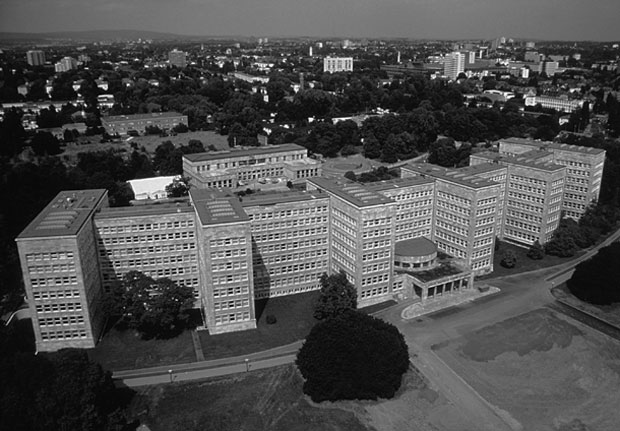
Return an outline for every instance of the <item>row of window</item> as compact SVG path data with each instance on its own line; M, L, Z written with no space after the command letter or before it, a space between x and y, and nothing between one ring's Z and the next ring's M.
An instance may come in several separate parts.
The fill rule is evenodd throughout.
M321 271L313 273L303 274L291 277L279 277L275 278L267 277L263 277L255 279L255 289L263 291L271 289L276 289L285 288L291 286L297 286L300 284L312 283L309 290L313 290L324 271Z
M37 313L63 312L72 311L82 311L82 304L79 302L64 302L62 303L40 304L36 304L35 306Z
M33 289L45 287L49 287L67 285L77 285L77 276L64 276L60 277L36 278L31 278L31 285Z
M218 301L214 302L214 310L219 311L238 308L245 308L249 307L249 299L239 299L235 300L223 301Z
M66 252L54 252L34 253L30 253L26 254L26 261L29 262L39 261L56 260L73 259L75 253L68 251Z
M372 289L364 290L360 293L360 298L363 299L379 296L387 294L389 291L389 286L383 286L381 287L377 287Z
M70 290L61 290L39 291L33 292L32 295L34 300L64 299L65 298L79 298L80 294L79 290L72 289Z
M382 274L380 274L369 277L364 277L361 281L361 285L362 287L376 284L383 283L389 281L390 274L386 273Z
M327 216L318 216L316 217L309 217L283 221L279 222L263 223L252 223L252 232L258 232L263 231L283 229L296 227L310 225L315 225L329 222Z
M235 257L240 257L247 256L247 248L242 248L240 249L232 249L215 251L210 253L210 257L212 260L228 258Z
M213 288L213 298L217 298L229 296L246 295L249 293L249 288L247 284L237 286L232 286L224 288Z
M432 195L433 191L434 190L425 190L423 191L411 192L388 196L397 201L415 199L419 199L423 197L430 196Z
M419 218L431 215L433 209L430 208L426 209L413 211L409 211L405 213L396 215L395 218L396 221L407 220L417 218Z
M391 225L392 219L391 217L385 217L381 218L365 220L363 222L363 226L365 229L369 227L380 226L387 226Z
M286 210L272 211L266 212L252 213L248 214L251 220L264 220L280 218L297 217L304 215L328 213L328 205L322 205L320 206L303 208L299 208Z
M52 326L69 325L84 324L84 315L70 315L66 316L44 317L38 318L40 326Z
M28 270L31 274L36 273L40 273L63 272L75 272L75 264L72 262L63 264L58 264L50 265L52 264L44 265L38 265L28 266Z
M254 253L258 252L262 255L269 253L279 252L289 250L294 250L302 248L319 247L327 245L328 241L327 237L315 238L301 241L285 242L277 244L260 244L257 249Z
M43 341L63 340L76 339L82 339L87 338L86 329L66 329L64 330L51 330L41 331L41 337Z
M197 262L197 258L196 254L189 254L187 255L183 255L147 258L123 259L117 259L110 261L102 261L101 263L102 267L125 268L132 268L138 266L143 266L166 265L174 264L193 263Z
M188 220L184 220L164 222L159 222L145 223L121 226L98 226L97 229L100 234L114 234L134 232L170 229L174 229L190 227L194 227L194 221L190 219Z
M120 236L99 238L97 242L101 245L108 245L125 244L172 240L179 239L185 239L194 238L195 234L194 231L185 231L181 232L176 232L144 235L128 236Z
M281 241L286 239L290 239L323 234L327 234L328 229L327 226L322 226L324 227L311 228L300 230L285 232L280 232L265 234L259 235L261 234L254 235L253 238L256 242L277 241Z
M111 249L99 248L99 255L103 257L109 256L114 257L120 257L140 254L138 255L160 253L171 253L191 250L195 250L196 246L195 242L190 242L180 243L176 242L171 244L153 245L138 247L115 248Z
M446 191L438 191L437 196L442 199L458 203L459 204L466 207L470 207L471 205L471 200L460 196L445 192Z
M211 248L228 246L235 245L245 245L247 240L245 236L241 237L239 237L220 239L211 240L209 244Z
M328 250L325 248L321 249L316 249L309 251L299 253L295 253L284 255L267 256L263 257L259 255L255 255L252 262L256 265L265 264L269 265L282 263L287 262L312 259L321 256L325 256L328 254ZM223 265L230 265L230 263L226 263L228 264Z
M222 315L215 316L215 325L217 326L225 324L233 323L237 322L250 321L250 313L246 311L247 312L240 312Z
M306 292L320 289L321 287L320 283L316 283L312 285L307 285L297 286L293 288L278 290L266 290L259 292L255 292L255 298L258 299L288 295Z
M249 277L247 271L242 273L234 274L230 274L222 276L213 276L212 281L214 285L219 285L232 283L247 282Z

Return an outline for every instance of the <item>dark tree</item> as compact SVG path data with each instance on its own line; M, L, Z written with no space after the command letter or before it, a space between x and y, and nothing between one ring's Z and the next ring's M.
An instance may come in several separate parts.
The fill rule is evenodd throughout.
M393 397L401 384L402 376L409 367L408 347L401 333L392 325L376 318L351 310L331 319L321 322L314 326L298 353L296 363L305 381L303 389L315 402L349 399L372 399Z
M599 250L597 254L591 258L577 265L572 277L567 283L568 289L578 298L589 303L600 305L606 305L620 302L620 264L620 243L616 242Z
M38 131L31 141L30 144L34 153L39 156L48 155L56 155L62 152L59 143L58 139L49 132L44 132Z
M538 240L536 240L529 248L527 253L527 257L534 260L540 260L544 258L544 249Z
M355 310L357 306L357 292L354 286L348 280L344 271L329 276L325 273L320 277L321 288L320 295L315 306L314 317L320 320L325 319L332 318L348 310Z
M346 173L345 171L344 177L352 181L356 181L357 179L356 174L352 171L347 171Z
M185 177L180 177L182 178L174 179L172 183L166 186L165 190L168 198L176 198L186 196L188 196L190 188L189 178Z
M455 167L458 160L458 152L453 139L449 138L443 138L431 145L429 153L428 163L439 165L445 167Z
M512 250L506 250L502 255L502 256L500 264L506 268L513 268L515 267L517 262L517 258L515 254Z
M155 280L138 271L129 271L123 278L122 284L125 290L125 311L124 320L128 326L138 330L144 338L169 338L177 335L190 326L188 311L192 308L194 300L192 288L178 284L167 278L163 278Z

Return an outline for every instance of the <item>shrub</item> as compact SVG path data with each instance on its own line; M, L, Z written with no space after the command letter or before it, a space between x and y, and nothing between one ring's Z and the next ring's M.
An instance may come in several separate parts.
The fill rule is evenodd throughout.
M500 262L501 265L506 268L513 268L515 267L517 262L517 258L515 254L512 250L508 250L503 253L502 258Z
M266 316L266 323L270 325L273 324L274 324L278 321L277 320L275 316L275 315L270 314Z
M535 241L529 249L527 253L527 257L534 260L539 260L543 259L544 255L544 250L542 246L539 241Z

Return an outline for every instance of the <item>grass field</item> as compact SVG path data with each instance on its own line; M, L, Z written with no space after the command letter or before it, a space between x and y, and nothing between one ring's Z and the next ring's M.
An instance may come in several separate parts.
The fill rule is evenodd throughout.
M319 294L319 290L306 293L256 301L257 329L233 333L214 335L209 335L205 330L199 333L203 351L206 359L212 359L232 356L236 356L268 349L292 343L305 338L317 321L313 317L313 306ZM267 315L273 315L277 321L273 324L267 324L266 319Z
M620 420L616 394L620 392L620 343L547 309L538 309L464 335L456 339L433 347L439 356L487 400L501 409L506 410L528 430L546 431L557 430L616 430Z
M196 362L196 357L190 332L186 331L174 338L166 340L144 340L133 330L120 331L114 328L107 332L102 340L95 348L88 351L91 359L99 363L107 370L122 370L151 367L160 365Z
M400 391L393 400L312 403L302 392L303 380L293 365L190 383L153 386L142 389L134 398L129 416L136 417L154 431L192 431L196 430L239 431L364 431L368 430L393 431L413 430L420 431L467 431L477 429L469 426L467 418L457 417L453 409L441 395L430 389L413 371L406 374Z
M484 279L512 275L520 273L553 266L565 263L574 258L580 256L584 252L580 252L571 258L563 258L555 256L545 255L543 259L539 260L534 260L527 257L528 249L503 242L501 242L500 249L494 253L494 272L488 275L480 278ZM515 268L506 268L501 265L502 255L508 250L513 251L517 258L517 262Z

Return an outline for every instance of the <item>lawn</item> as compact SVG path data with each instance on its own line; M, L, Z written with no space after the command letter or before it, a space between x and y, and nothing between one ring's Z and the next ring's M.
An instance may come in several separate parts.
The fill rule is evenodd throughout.
M207 381L145 387L140 389L129 408L129 417L135 417L154 431L234 430L261 431L367 431L375 430L388 431L416 430L421 431L472 431L478 428L453 408L442 395L429 388L415 372L409 372L404 376L403 385L392 400L324 402L319 404L311 402L302 392L303 381L293 364L275 368L211 379Z
M487 275L479 278L483 279L507 276L549 267L565 263L583 254L585 251L579 251L574 257L564 258L554 256L546 255L540 260L534 260L527 257L528 248L520 247L501 241L499 250L495 251L494 256L494 269L493 273ZM517 260L515 268L506 268L501 265L502 255L509 250L515 254Z
M437 354L485 399L511 415L527 430L549 431L562 430L615 430L620 420L616 397L611 396L620 392L620 343L565 316L545 308L535 310L464 335L432 347Z
M185 331L175 338L164 340L144 340L133 330L120 331L112 327L94 349L89 349L88 352L91 359L99 363L107 370L122 370L151 367L162 365L195 362L196 358L190 331Z
M305 293L256 301L257 329L233 333L214 335L209 335L207 331L199 332L202 347L206 360L241 355L260 351L292 343L305 338L311 329L317 321L312 317L314 304L319 295L319 291ZM270 314L276 318L276 324L267 324L266 319Z

